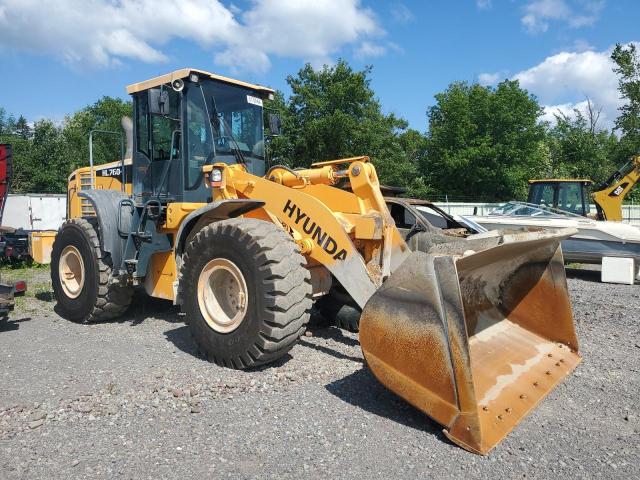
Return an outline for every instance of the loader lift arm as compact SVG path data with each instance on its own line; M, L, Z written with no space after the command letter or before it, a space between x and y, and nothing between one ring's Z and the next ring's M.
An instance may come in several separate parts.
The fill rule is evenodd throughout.
M636 155L629 160L625 165L620 168L605 182L598 187L598 190L592 193L592 197L597 207L599 220L622 221L622 204L626 196L640 179L640 155Z

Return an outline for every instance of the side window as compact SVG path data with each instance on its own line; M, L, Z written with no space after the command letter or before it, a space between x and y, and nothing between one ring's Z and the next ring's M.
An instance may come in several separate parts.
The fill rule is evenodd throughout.
M417 209L426 220L432 225L438 228L445 229L449 227L447 219L441 215L438 211L431 209L425 206L418 206Z
M387 206L397 228L410 229L416 222L415 216L403 206L395 203L389 202Z
M583 210L581 189L579 183L567 183L560 186L558 202L558 208L573 213L582 214Z
M414 215L409 210L405 209L404 210L404 228L412 228L415 223L416 223L416 219Z
M162 92L167 94L169 105L166 114L154 114L151 116L152 138L152 161L169 160L173 154L173 158L179 158L180 153L179 150L180 145L178 132L180 131L180 111L179 107L180 99L179 93L171 89L167 89Z
M144 154L148 157L150 157L149 148L149 137L148 120L149 116L147 95L139 95L136 100L137 110L137 123L136 127L137 137L136 141L137 145L137 151L138 151Z
M583 215L587 216L590 212L590 195L588 189L588 185L584 185L584 187L582 191L582 200L584 207L584 211Z
M531 189L531 193L528 202L533 204L545 206L552 207L554 202L554 185L550 184L540 183L533 183Z

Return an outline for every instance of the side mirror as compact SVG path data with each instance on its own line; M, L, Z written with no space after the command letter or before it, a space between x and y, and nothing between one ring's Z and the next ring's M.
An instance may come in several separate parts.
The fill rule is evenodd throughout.
M269 122L269 131L271 136L279 136L281 133L281 118L279 114L275 113L270 113L268 118Z
M164 88L153 88L148 90L148 100L149 110L151 114L167 115L169 114L171 105L170 104L170 100L169 91Z

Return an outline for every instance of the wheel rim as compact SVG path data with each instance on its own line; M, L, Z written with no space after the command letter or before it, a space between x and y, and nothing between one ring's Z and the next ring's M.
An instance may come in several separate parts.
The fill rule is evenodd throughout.
M239 268L230 260L223 258L216 258L207 263L200 273L197 289L198 293L198 302L200 311L208 325L214 330L220 333L228 333L233 331L242 323L247 311L248 289L243 275Z
M84 265L81 254L76 247L69 245L64 248L61 254L59 264L59 276L62 288L67 296L71 298L76 298L81 294L85 279Z

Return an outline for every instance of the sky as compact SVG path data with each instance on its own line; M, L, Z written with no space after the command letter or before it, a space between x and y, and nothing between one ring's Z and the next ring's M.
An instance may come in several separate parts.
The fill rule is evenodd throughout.
M305 0L49 0L0 0L0 69L3 85L0 95L0 107L16 115L23 114L30 122L46 117L57 121L106 95L126 98L125 85L185 67L202 69L289 92L285 77L298 71L307 61L317 68L343 57L357 70L372 65L371 84L386 113L393 113L409 121L411 127L424 132L427 128L426 110L435 103L434 95L444 90L454 80L493 85L506 78L516 79L545 106L545 119L553 120L554 112L585 108L587 97L601 111L600 126L611 129L621 102L609 55L616 43L640 42L640 0Z

